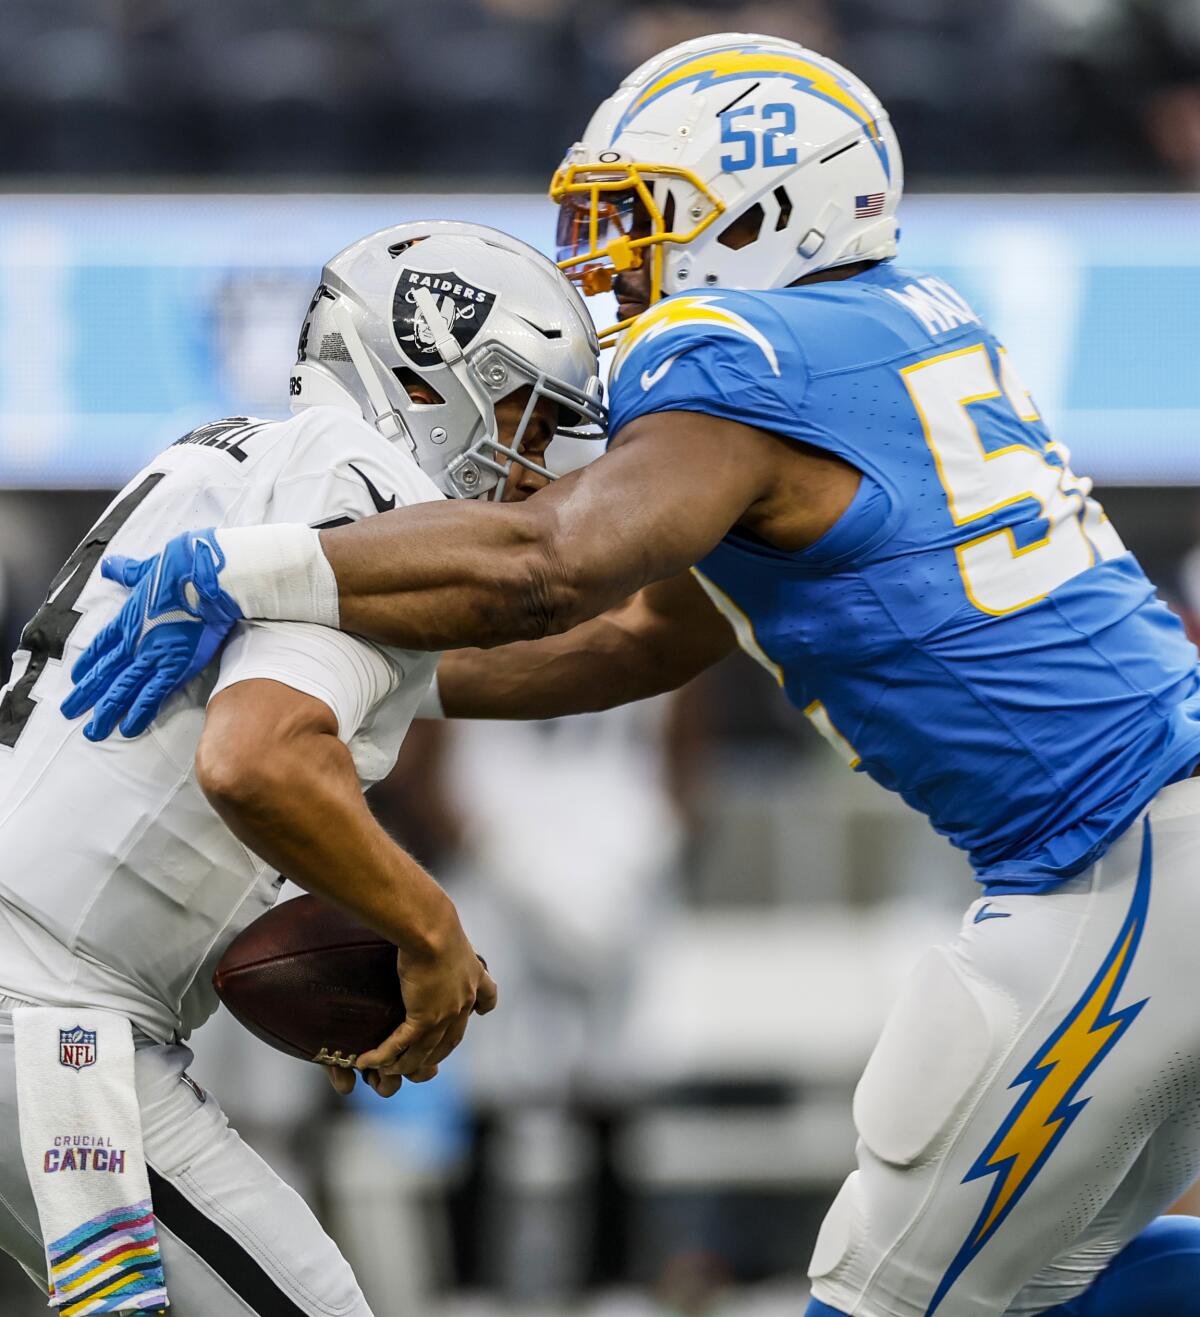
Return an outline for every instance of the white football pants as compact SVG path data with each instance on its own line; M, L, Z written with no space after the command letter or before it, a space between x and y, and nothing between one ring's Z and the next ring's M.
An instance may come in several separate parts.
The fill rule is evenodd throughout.
M136 1077L153 1199L173 1317L372 1317L349 1266L304 1202L231 1129L213 1096L200 1093L183 1075L193 1056L187 1048L142 1042L136 1053ZM44 1291L46 1266L35 1206L25 1173L19 1140L11 1008L17 1004L0 996L0 1248L16 1259Z
M1081 1293L1116 1254L1200 1176L1200 779L1187 779L1162 790L1144 816L1092 868L1051 893L984 898L969 907L957 938L924 954L892 1012L854 1096L859 1161L827 1215L810 1266L815 1297L854 1317L992 1317L1040 1313Z

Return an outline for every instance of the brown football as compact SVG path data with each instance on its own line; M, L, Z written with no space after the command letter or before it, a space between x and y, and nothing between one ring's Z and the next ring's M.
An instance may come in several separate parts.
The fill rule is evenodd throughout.
M214 987L225 1006L251 1032L276 1049L305 1060L351 1067L359 1053L378 1046L402 1023L405 1013L397 975L395 946L335 908L308 894L278 905L245 928L228 947L213 977Z

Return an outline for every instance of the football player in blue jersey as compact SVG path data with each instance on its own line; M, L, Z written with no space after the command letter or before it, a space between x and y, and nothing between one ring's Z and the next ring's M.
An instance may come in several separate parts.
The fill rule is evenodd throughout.
M1159 1215L1200 1173L1200 1019L1180 1007L1200 985L1191 932L1200 924L1200 689L1196 653L1046 426L1004 350L961 296L939 279L895 265L902 159L885 111L864 84L833 62L785 41L729 33L672 49L636 71L602 107L554 180L564 265L591 292L616 284L624 318L612 370L610 452L521 503L428 503L318 534L214 528L174 541L155 561L115 568L135 587L125 613L81 660L72 711L95 706L88 734L137 733L212 637L241 615L319 621L405 648L452 649L440 666L441 701L448 716L540 718L608 707L677 687L739 644L764 665L849 764L902 796L970 857L984 890L952 942L927 951L897 1003L857 1090L858 1165L831 1207L812 1258L813 1313L885 1317L1200 1313L1198 1223ZM441 362L463 356L434 304L421 311ZM470 352L491 350L485 321ZM165 626L172 643L145 646Z

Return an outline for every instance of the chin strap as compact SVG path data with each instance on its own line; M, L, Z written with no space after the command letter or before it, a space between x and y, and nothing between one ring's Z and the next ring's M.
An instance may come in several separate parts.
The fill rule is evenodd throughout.
M451 332L451 328L428 289L421 287L414 290L415 300L434 338L434 346L445 365L449 368L475 404L485 425L493 438L495 429L493 406L479 388L468 367L461 347Z
M471 488L472 483L480 483L479 467L483 466L503 477L505 471L494 462L484 458L480 450L484 445L499 448L494 406L481 388L467 364L462 348L452 334L450 325L427 288L420 287L413 290L415 301L434 340L434 347L443 362L455 377L475 406L486 433L448 468L448 476L466 497L475 497L480 491Z
M375 415L374 424L381 434L388 439L405 438L415 453L416 446L400 415L391 405L380 379L374 363L361 340L349 311L339 297L331 309L331 314L364 387Z
M520 446L538 401L541 384L532 389L514 438L507 445L499 440L494 406L482 391L435 300L426 288L416 288L413 294L434 338L434 345L446 366L450 369L474 403L487 431L486 436L478 441L458 460L459 466L451 465L450 476L461 488L467 484L456 473L465 471L468 465L492 471L503 481L514 462L554 481L559 477L544 466L532 463L519 452ZM510 461L507 466L501 465L494 454L502 454ZM492 456L485 455L481 450L486 446L492 450Z
M418 287L414 292L416 302L434 339L434 346L444 363L452 368L457 363L463 360L463 353L461 347L453 335L449 324L438 307L436 301L426 287Z

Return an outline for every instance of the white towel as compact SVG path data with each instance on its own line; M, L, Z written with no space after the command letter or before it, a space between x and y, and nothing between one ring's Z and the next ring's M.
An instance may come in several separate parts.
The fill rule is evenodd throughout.
M47 1254L49 1302L67 1317L98 1313L159 1313L168 1303L142 1141L140 1113L136 1092L132 1027L127 1018L106 1011L51 1007L20 1007L13 1011L20 1134L24 1162L33 1191Z

